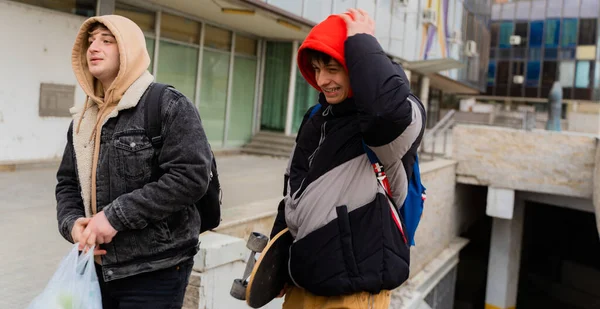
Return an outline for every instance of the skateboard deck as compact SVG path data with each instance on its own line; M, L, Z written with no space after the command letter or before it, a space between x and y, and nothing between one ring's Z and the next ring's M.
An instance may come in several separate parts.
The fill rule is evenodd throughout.
M289 277L288 272L288 268L289 248L293 242L293 238L287 227L270 240L265 248L260 255L250 275L246 291L246 303L253 308L259 308L267 304L277 296L279 295Z

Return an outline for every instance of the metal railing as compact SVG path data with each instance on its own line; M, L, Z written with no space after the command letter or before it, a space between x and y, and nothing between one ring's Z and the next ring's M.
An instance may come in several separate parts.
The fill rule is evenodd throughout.
M448 135L451 131L451 129L455 123L454 116L456 110L450 110L433 128L426 130L422 139L419 151L421 157L425 157L429 154L430 159L434 160L435 156L445 156L447 148L448 142ZM436 145L439 134L443 134L442 152L436 152Z

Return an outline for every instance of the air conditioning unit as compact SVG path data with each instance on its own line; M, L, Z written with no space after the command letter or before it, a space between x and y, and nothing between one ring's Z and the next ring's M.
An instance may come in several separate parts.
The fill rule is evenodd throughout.
M524 80L524 76L520 75L516 75L514 76L513 77L513 84L523 84Z
M433 24L435 25L437 21L437 12L435 9L427 8L425 9L424 9L422 17L424 25L425 24Z
M510 45L520 45L521 43L521 38L522 40L521 36L515 35L511 35L510 38Z
M409 2L409 0L398 0L398 3L402 6L406 6L404 7L408 6Z
M477 56L477 46L476 42L472 40L468 40L465 45L465 49L464 51L466 56L469 57L473 57Z
M463 43L462 42L462 36L461 31L457 30L455 30L450 34L449 41L450 43L459 44Z

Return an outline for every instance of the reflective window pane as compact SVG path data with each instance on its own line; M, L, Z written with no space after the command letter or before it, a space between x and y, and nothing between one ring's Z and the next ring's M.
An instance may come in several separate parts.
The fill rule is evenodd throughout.
M578 45L595 45L597 38L597 19L579 19L579 36Z
M557 63L553 61L545 61L543 62L542 71L542 86L552 86L552 85L557 79Z
M576 68L575 83L575 87L578 88L586 88L590 87L590 85L591 61L578 61L577 64Z
M227 92L229 65L230 56L226 53L204 50L203 55L201 86L199 108L205 131L211 145L219 147L223 145L223 141L225 118L225 112L227 100Z
M155 39L148 38L146 37L145 39L146 43L146 47L150 57L150 63L148 69L152 74L153 72L154 55Z
M550 47L557 47L559 42L560 20L558 19L548 19L550 20L546 20L546 24L545 39L544 43L545 47L549 48Z
M500 26L499 44L500 48L509 48L511 47L510 42L510 36L513 35L514 28L514 24L511 22L503 22Z
M499 61L498 64L496 80L496 85L507 85L509 82L509 62L507 61Z
M577 42L578 20L574 18L563 19L562 27L561 40L561 47L575 47L577 44Z
M488 86L493 86L495 83L495 78L496 64L494 61L490 61L488 65L488 71L487 82Z
M227 146L240 146L248 142L252 136L252 122L254 115L254 109L255 89L257 60L244 57L236 56L234 62L233 87L229 120L229 125L227 142Z
M530 23L529 38L529 46L532 47L541 47L542 45L543 37L544 25L544 21L535 21Z
M212 26L208 25L207 24L204 35L205 36L204 41L204 47L229 51L231 50L232 32L227 30Z
M123 16L128 18L134 22L146 33L155 33L155 21L156 13L151 11L136 7L128 5L123 3L117 2L115 6L115 14Z
M159 48L160 52L160 56L158 60L158 71L156 75L157 81L172 85L189 98L193 103L194 99L198 60L198 48L167 42L161 40Z
M539 61L529 61L527 64L526 85L528 87L537 87L539 86L539 82L541 65Z
M559 70L559 83L560 81L562 87L572 87L574 82L575 68L575 62L573 61L564 61L560 63Z
M242 54L255 56L257 52L257 40L243 36L238 34L237 36L236 34L235 45L235 53L238 54Z
M179 16L172 15L167 13L161 13L161 29L160 36L162 37L171 39L191 44L199 44L199 39L201 27L201 24L195 21ZM162 49L161 52L162 55Z

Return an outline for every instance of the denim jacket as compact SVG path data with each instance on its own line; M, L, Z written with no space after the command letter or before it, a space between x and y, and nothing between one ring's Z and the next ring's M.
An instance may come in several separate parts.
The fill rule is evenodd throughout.
M103 211L111 224L118 232L111 242L99 246L108 252L102 258L102 269L105 282L173 266L194 256L198 250L198 239L200 228L200 215L193 204L207 191L212 155L197 109L184 95L172 88L168 88L162 97L161 106L163 147L158 154L153 147L144 130L144 110L143 97L154 78L147 72L128 89L112 116L102 126L100 146L96 177L97 212ZM88 215L89 197L82 190L82 184L89 185L90 180L80 174L86 169L79 167L90 162L85 150L88 146L89 135L80 137L74 132L78 119L75 115L68 131L68 140L57 175L58 183L56 187L57 213L59 231L65 239L72 242L71 231L76 219ZM164 174L156 180L152 178L152 164L157 164Z

